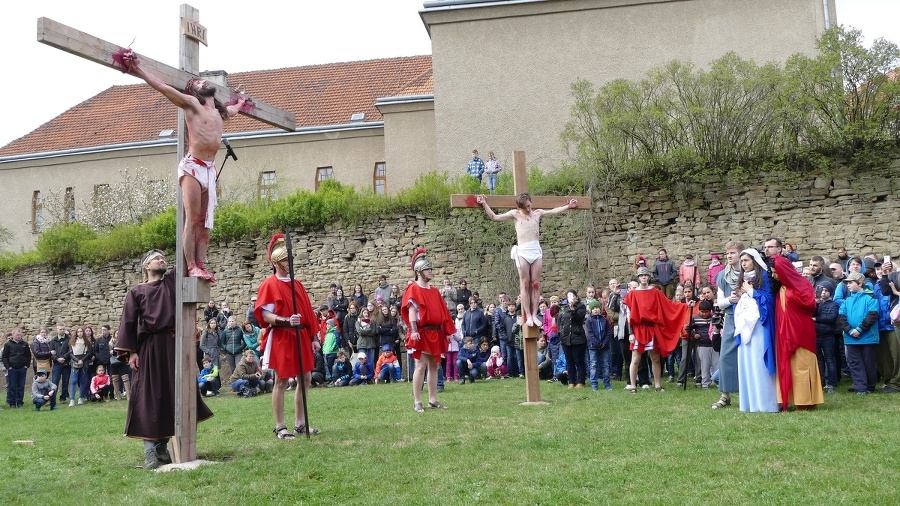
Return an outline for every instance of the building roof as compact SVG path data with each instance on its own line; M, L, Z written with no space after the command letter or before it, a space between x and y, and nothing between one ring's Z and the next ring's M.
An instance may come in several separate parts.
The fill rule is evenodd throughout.
M248 95L295 114L298 128L332 125L349 124L354 113L365 113L365 122L383 120L375 105L378 97L433 94L432 60L430 55L424 55L234 73L227 76L229 86L243 85ZM114 86L75 106L26 135L0 148L0 157L144 141L156 140L162 130L177 129L177 108L144 83L132 85ZM226 133L272 130L271 126L240 114L226 123Z

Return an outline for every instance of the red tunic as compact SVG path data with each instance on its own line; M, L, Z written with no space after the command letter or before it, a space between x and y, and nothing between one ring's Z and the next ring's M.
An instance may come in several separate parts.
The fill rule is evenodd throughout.
M791 370L791 358L798 348L804 348L815 354L817 353L816 331L813 319L816 309L816 301L814 289L811 283L798 272L787 258L779 256L774 259L774 269L783 288L775 298L776 314L776 355L781 397L784 401L783 409L787 408L788 393L792 391L793 385Z
M448 337L456 332L455 323L450 314L439 290L435 287L423 288L416 283L412 283L407 288L402 298L401 313L403 319L409 330L409 304L417 308L419 341L413 341L409 336L411 331L407 332L406 346L408 353L414 358L418 360L423 352L439 358L448 348Z
M294 280L296 297L295 305L291 298L291 287L288 280L281 280L273 274L264 281L259 288L254 313L258 321L264 325L263 306L274 303L274 315L288 317L294 314L294 307L301 316L301 327L300 331L303 369L304 373L312 371L315 365L312 347L312 341L316 334L318 323L305 288L299 280ZM299 375L298 348L295 327L269 327L264 329L259 348L264 351L268 344L268 339L272 339L268 367L276 372L279 378L285 379Z
M655 338L657 343L656 348L662 357L667 357L678 345L684 323L689 313L689 307L685 304L677 303L666 298L663 292L656 289L630 290L624 299L624 303L630 311L629 323L636 340L636 350L642 354L646 346Z

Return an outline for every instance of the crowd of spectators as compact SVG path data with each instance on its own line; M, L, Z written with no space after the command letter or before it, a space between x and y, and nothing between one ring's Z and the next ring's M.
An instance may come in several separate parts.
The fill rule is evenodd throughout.
M636 254L633 277L624 285L613 277L601 288L593 285L540 299L538 318L541 331L537 349L538 377L571 388L612 389L613 381L625 381L625 389L648 388L654 383L648 357L641 357L636 385L629 385L624 369L631 361L627 308L622 304L629 290L636 289L638 269L650 271L655 288L691 308L678 337L681 343L661 364L661 380L704 389L716 388L723 311L723 296L715 280L725 267L722 254L711 253L702 261L687 253L678 266L662 248L654 262ZM864 395L875 391L878 376L884 393L900 392L900 342L894 326L899 317L900 283L889 256L872 253L853 257L840 247L831 261L818 254L803 260L794 247L776 240L780 250L773 253L787 258L815 289L816 354L823 390L834 394L842 377L853 377L852 391ZM312 387L372 385L408 381L413 365L405 356L406 328L399 314L402 290L381 275L378 286L368 295L357 282L349 294L336 282L316 310L322 349L316 353ZM41 327L29 342L19 327L6 335L1 353L7 386L7 405L17 408L25 403L27 369L33 370L32 401L36 410L46 405L56 410L56 399L73 407L88 401L119 400L128 396L130 370L111 353L116 338L109 325L102 325L98 336L89 324L71 330L59 323L53 335ZM500 292L486 301L462 279L455 286L445 277L439 289L451 315L455 316L457 332L451 336L439 370L439 389L449 380L464 384L484 380L525 377L521 308L517 299ZM261 329L253 314L255 294L241 316L210 299L197 330L198 385L204 396L217 396L224 385L228 392L247 397L272 391L272 372L261 368Z

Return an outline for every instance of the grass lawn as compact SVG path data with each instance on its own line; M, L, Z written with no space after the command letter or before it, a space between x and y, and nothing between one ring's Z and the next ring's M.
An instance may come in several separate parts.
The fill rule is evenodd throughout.
M719 394L690 387L684 392L673 387L660 394L647 389L631 396L615 381L613 391L567 390L557 384L541 383L545 406L519 406L524 397L524 380L508 379L461 385L450 383L440 398L450 409L414 414L409 384L317 389L308 392L312 424L324 432L310 440L279 441L273 437L270 395L246 399L227 394L207 400L216 416L198 428L199 457L219 462L191 471L157 473L134 469L143 462L142 443L122 436L125 402L86 405L38 413L29 409L0 411L0 496L5 504L348 504L687 504L892 504L898 497L900 395L879 394L862 397L846 393L846 382L818 411L748 415L735 409L709 410ZM33 440L35 444L16 444L15 440Z

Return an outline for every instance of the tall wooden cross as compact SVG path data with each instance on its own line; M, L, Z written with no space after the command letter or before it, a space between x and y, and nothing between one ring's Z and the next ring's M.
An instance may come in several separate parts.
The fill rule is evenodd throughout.
M197 389L195 369L196 365L196 349L194 337L197 319L197 303L209 301L210 286L208 281L192 277L184 277L185 269L182 238L184 213L181 187L177 191L177 216L183 217L177 221L176 256L176 285L181 287L176 296L176 367L175 432L173 443L173 458L177 464L196 460ZM180 7L180 21L181 27L179 69L168 66L140 54L141 67L177 90L184 90L189 80L196 77L199 72L199 43L206 45L207 30L199 22L199 10L183 3ZM121 55L126 49L49 19L42 17L37 22L37 40L43 43L108 67L121 71L121 67L114 61L114 55ZM296 123L294 114L247 96L253 106L242 108L241 113L287 131L295 131ZM184 112L179 108L178 142L177 159L173 160L173 169L185 153L185 135ZM216 98L227 104L236 98L231 90L210 82L216 88Z
M540 383L537 360L537 340L540 336L540 327L534 326L523 326L523 336L526 388L526 404L541 402L540 393ZM517 207L516 199L519 194L527 191L527 168L524 151L513 151L513 162L514 195L494 195L486 196L486 200L489 206L494 209L503 208L509 209ZM537 196L531 195L532 209L551 209L565 205L572 199L577 199L578 203L576 210L591 210L591 201L589 197L579 196ZM451 208L482 208L481 204L476 202L477 195L451 195ZM521 294L523 299L528 294ZM545 270L548 265L544 263Z

